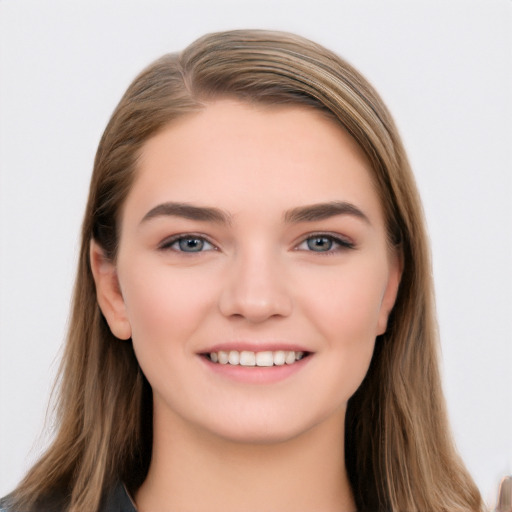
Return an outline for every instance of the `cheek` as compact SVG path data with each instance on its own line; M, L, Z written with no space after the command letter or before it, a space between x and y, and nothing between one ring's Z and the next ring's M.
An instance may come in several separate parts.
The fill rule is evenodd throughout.
M333 345L360 346L367 342L373 342L377 335L379 314L386 285L386 276L377 268L373 270L367 266L361 269L353 268L348 272L334 272L328 281L329 285L324 294L311 294L308 299L308 306L310 321L315 323L318 329L323 332L329 343Z
M330 360L323 369L326 379L338 383L330 392L343 394L343 400L348 400L360 385L366 374L373 354L378 328L379 313L385 286L385 279L376 273L370 272L366 271L359 273L354 269L348 276L335 276L331 279L328 293L311 297L308 303L309 321L314 324L329 352Z
M173 272L171 268L157 271L143 268L137 272L127 272L127 279L123 283L123 294L125 301L127 313L132 329L132 338L135 345L155 346L160 345L167 350L171 351L187 342L202 324L211 308L213 291L209 289L208 284L205 280L195 276L193 272Z

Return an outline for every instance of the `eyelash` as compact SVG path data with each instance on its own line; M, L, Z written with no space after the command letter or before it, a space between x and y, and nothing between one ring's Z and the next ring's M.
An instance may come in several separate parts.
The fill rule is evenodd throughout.
M206 252L202 250L196 251L185 251L177 248L173 248L173 245L178 244L182 241L192 241L192 240L201 242L204 244L208 244L213 248L207 250L217 250L217 247L205 237L201 235L189 234L181 234L172 237L163 241L158 247L158 249L163 250L172 250L176 252L193 254L195 253Z
M296 250L304 250L308 252L315 252L319 254L323 254L328 255L341 251L353 249L355 248L355 244L347 239L327 233L313 233L303 239L301 243L297 246ZM315 251L308 246L308 241L323 239L328 241L331 243L331 247L326 250ZM307 249L301 249L299 248L304 245L306 245Z
M305 238L296 246L295 250L310 252L315 252L319 254L332 254L341 251L355 248L355 243L341 237L326 233L314 233ZM172 250L176 252L192 254L203 252L204 243L212 247L207 251L218 250L216 246L205 237L201 235L189 234L180 234L165 240L157 248L163 251L168 250ZM201 242L203 245L200 250L194 251L188 251L172 247L177 244L183 241L194 241ZM326 240L330 243L330 247L325 250L315 251L308 245L308 241L319 240L321 239ZM305 244L307 248L300 248Z

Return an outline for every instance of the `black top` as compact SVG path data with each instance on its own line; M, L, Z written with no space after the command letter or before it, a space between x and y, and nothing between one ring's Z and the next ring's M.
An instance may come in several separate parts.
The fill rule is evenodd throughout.
M101 507L99 512L137 512L136 508L125 487L123 483L118 483L111 491L107 496Z
M117 483L107 494L102 502L102 503L98 512L138 512L123 483ZM42 507L35 508L34 512L63 512L62 500L51 500L51 503L46 504ZM0 501L0 512L24 512L7 507L6 509L5 498Z

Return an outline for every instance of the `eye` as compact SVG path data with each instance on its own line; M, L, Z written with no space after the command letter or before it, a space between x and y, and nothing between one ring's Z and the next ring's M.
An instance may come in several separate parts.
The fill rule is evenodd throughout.
M324 234L317 234L307 238L297 246L297 250L312 251L322 253L328 253L340 250L354 248L354 244L351 242L342 238Z
M159 249L170 249L177 252L190 253L196 253L215 250L215 246L202 237L191 235L181 235L178 237L174 237L165 241L160 245Z

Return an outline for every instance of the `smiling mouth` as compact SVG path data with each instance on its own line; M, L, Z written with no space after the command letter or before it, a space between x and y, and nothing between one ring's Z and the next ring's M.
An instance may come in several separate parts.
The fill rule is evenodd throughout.
M255 352L249 351L235 351L237 350L225 351L221 351L215 352L211 352L203 355L213 363L227 365L251 367L267 367L288 365L292 365L298 361L308 356L309 352L284 350Z

